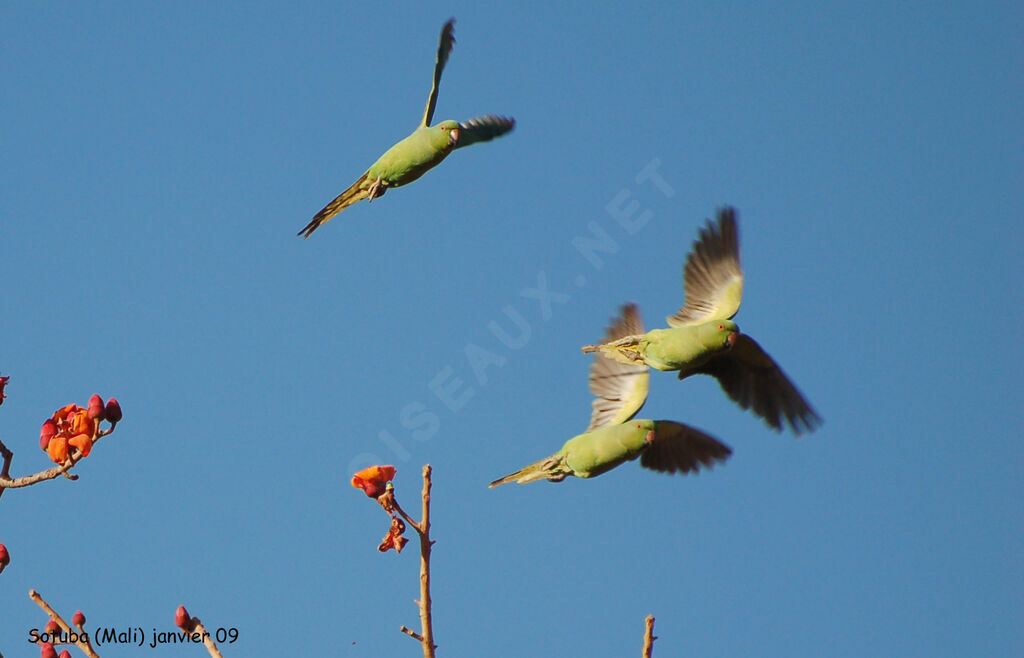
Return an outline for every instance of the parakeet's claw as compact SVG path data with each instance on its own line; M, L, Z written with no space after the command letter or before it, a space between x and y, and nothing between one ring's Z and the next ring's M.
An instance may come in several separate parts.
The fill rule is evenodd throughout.
M382 180L382 176L378 176L368 189L368 199L370 202L374 199L384 195L387 189Z
M642 355L638 351L630 349L621 349L620 352L624 357L637 364L644 364L645 362Z

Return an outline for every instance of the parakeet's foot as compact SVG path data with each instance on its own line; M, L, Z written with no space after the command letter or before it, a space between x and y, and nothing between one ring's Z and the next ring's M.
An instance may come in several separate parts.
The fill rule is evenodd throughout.
M384 195L387 189L382 179L382 176L378 176L368 189L368 201L372 202L372 200Z

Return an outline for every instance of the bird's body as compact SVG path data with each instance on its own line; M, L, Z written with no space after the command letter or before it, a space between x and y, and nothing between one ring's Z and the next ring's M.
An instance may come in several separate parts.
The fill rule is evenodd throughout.
M739 259L738 232L734 209L726 208L719 213L718 227L709 223L701 232L684 268L685 304L676 314L667 318L668 328L625 336L596 345L583 346L583 352L597 352L623 363L644 364L662 371L678 371L679 380L694 374L708 374L716 377L727 394L744 409L750 408L774 429L781 430L785 421L798 436L804 430L811 431L822 421L773 359L749 336L741 333L731 319L738 311L742 297L743 277Z
M693 372L715 356L731 348L738 334L738 327L729 320L707 322L689 327L655 329L640 335L630 336L598 346L587 346L584 351L594 351L586 348L595 347L605 356L626 363L641 363L661 371L680 371Z
M364 176L371 180L382 179L385 188L398 187L416 180L447 157L455 147L458 137L458 123L454 121L447 121L431 127L419 127L411 134L394 145L372 164Z
M637 419L624 424L608 426L578 435L568 440L559 451L543 460L530 465L492 483L492 487L512 481L522 484L542 479L560 481L568 476L587 478L599 475L639 456L647 441L647 433L654 430L654 421Z
M404 185L416 180L433 167L440 163L454 148L458 138L458 124L452 120L432 127L421 127L386 151L357 181L318 213L303 231L306 237L322 224L349 206L364 199L372 200L384 195L387 189Z
M414 132L394 145L382 154L357 181L323 208L298 234L307 238L320 226L351 205L365 199L370 201L383 195L389 188L403 186L416 180L447 157L454 149L482 141L489 141L512 130L515 123L513 119L491 115L480 117L464 122L449 120L430 126L436 104L441 75L454 42L453 30L454 20L449 20L442 29L437 56L432 87L421 123Z
M522 484L544 479L557 482L569 476L589 478L602 474L626 462L640 458L642 467L658 471L688 473L726 459L731 453L730 449L713 437L686 425L672 421L640 419L631 419L645 403L648 389L648 365L597 355L591 368L590 389L595 394L591 422L586 431L566 441L556 453L491 483L490 488L513 481ZM610 328L606 339L613 340L631 332L644 330L635 306L629 305L623 308L622 318Z

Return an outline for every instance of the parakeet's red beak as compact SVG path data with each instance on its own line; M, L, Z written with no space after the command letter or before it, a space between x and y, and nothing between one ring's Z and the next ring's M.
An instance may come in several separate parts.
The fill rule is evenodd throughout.
M736 342L738 338L738 333L734 332L728 336L727 341L728 348L732 348Z
M453 146L457 145L458 140L459 136L459 128L455 128L450 131L449 143Z

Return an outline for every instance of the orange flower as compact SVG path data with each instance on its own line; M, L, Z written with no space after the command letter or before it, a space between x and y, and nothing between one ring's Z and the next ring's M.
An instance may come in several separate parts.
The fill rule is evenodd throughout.
M390 465L381 466L374 465L359 472L353 476L351 483L353 487L360 488L370 497L377 498L385 491L386 484L393 479L396 473L395 467Z
M62 464L67 461L69 452L68 447L68 441L66 437L58 435L50 439L47 449L47 452L53 462L58 464Z
M76 412L81 408L74 404L70 404L55 411L52 417L54 421L61 423L65 421L68 415Z
M81 434L88 434L90 437L94 435L96 424L94 420L90 418L88 410L83 409L79 409L75 414L71 424L70 432L74 435Z
M88 434L78 434L67 441L68 444L78 449L82 454L83 458L88 456L91 450L93 443L92 436Z

